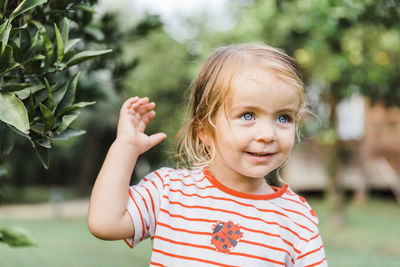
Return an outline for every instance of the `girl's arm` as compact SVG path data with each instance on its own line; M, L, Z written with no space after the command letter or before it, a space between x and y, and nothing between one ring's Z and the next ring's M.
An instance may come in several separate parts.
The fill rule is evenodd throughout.
M133 97L124 102L121 108L117 132L117 137L111 146L94 185L90 199L88 215L88 226L91 233L100 239L113 240L128 238L134 236L134 230L132 221L126 209L129 194L128 189L131 176L139 155L145 152L162 141L167 136L163 133L159 133L149 136L144 133L147 123L155 116L154 108L156 104L150 103L147 97L143 98Z

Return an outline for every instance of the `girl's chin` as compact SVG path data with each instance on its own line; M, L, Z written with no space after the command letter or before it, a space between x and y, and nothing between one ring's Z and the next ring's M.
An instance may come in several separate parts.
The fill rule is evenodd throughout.
M272 171L260 170L261 171L252 170L254 171L242 173L243 176L248 178L255 179L263 179Z

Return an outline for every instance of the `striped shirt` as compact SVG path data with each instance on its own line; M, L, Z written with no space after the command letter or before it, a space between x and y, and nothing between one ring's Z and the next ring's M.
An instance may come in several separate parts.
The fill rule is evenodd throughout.
M318 266L327 266L324 250L318 228L318 220L315 213L304 199L295 193L286 185L281 188L274 188L275 193L267 195L246 194L227 188L216 180L207 169L198 169L194 170L163 168L149 174L136 185L129 188L129 198L127 209L132 219L135 231L134 237L124 240L131 248L145 238L151 238L153 247L150 266Z

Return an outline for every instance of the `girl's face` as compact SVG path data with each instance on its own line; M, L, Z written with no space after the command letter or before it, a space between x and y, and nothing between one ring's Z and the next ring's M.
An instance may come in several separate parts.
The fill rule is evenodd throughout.
M216 115L214 139L215 149L215 157L210 167L212 173L224 185L241 192L250 191L261 193L259 188L266 188L264 177L269 173L280 166L287 158L294 144L295 132L295 121L300 102L297 88L272 75L260 81L253 80L250 74L236 81L231 102L227 107L225 115L224 107L220 108Z

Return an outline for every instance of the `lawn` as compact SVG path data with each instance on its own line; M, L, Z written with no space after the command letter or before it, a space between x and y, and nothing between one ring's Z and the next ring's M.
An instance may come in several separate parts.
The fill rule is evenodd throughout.
M24 227L30 231L38 243L37 247L12 249L4 245L0 245L0 266L5 267L20 266L55 266L59 267L68 266L78 267L125 266L148 266L151 247L147 240L132 250L121 241L114 242L97 240L87 231L86 218L33 220L23 220L19 221L5 220L0 221L0 227L11 225L18 225ZM329 224L329 209L325 202L318 200L310 201L320 218L320 228L326 250L329 265L335 267L373 267L380 266L391 267L400 266L400 206L393 201L373 200L363 206L351 205L346 208L347 223L345 227L339 230L334 230Z
M336 230L329 226L329 211L328 207L325 203L318 201L310 201L316 211L320 219L320 226L321 234L323 239L329 265L335 267L375 267L379 266L392 267L400 267L400 205L393 201L389 200L373 200L364 205L349 205L346 209L346 226L341 229Z
M0 267L45 267L49 266L53 267L97 267L148 266L151 252L151 244L147 241L143 242L132 250L126 245L124 241L105 241L99 240L92 236L87 229L86 218L73 218L69 219L26 220L20 221L0 221L0 227L7 225L16 225L24 227L31 232L38 244L36 247L22 248L10 248L4 245L0 245Z

